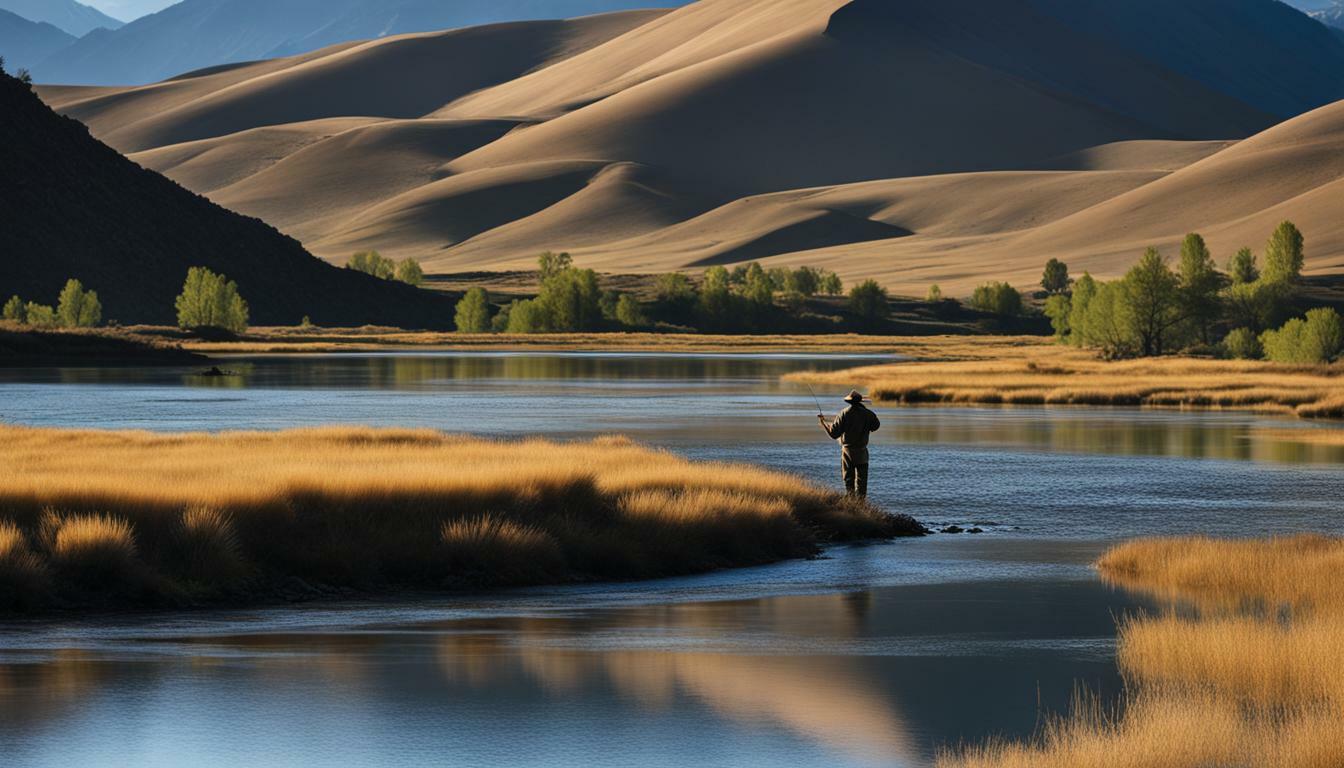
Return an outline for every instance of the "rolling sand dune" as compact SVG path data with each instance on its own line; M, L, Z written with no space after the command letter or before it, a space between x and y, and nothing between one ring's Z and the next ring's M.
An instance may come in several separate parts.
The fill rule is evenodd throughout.
M670 11L629 12L565 21L506 24L343 45L295 58L217 68L138 88L42 88L44 97L138 161L235 210L265 219L338 265L364 247L419 259L433 272L528 266L540 250L571 250L583 265L614 271L665 271L755 259L830 267L848 279L875 277L904 293L922 294L931 281L959 294L990 278L1031 285L1051 255L1102 275L1117 275L1149 244L1171 248L1186 231L1204 231L1220 260L1241 244L1260 246L1279 219L1292 218L1308 233L1308 271L1344 271L1344 101L1344 46L1303 16L1270 0L1138 0L1122 4L1077 0L705 0Z

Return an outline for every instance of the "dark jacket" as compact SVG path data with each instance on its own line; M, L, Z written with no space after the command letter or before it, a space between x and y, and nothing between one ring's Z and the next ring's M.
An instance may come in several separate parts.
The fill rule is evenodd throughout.
M856 403L849 406L830 423L824 425L829 436L840 442L844 453L856 464L866 464L869 460L868 446L870 434L880 428L880 421L876 414L861 404Z

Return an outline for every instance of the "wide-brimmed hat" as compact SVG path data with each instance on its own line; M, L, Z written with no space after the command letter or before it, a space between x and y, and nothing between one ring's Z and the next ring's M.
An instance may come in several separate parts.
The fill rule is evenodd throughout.
M864 396L856 390L849 393L844 399L845 402L852 403L860 403L864 401Z

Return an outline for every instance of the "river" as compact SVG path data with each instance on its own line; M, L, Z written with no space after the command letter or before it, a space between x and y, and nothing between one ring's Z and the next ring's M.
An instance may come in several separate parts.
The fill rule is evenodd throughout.
M0 622L0 753L6 766L457 765L469 766L928 765L940 749L993 735L1030 736L1044 713L1065 711L1079 684L1109 700L1120 688L1114 661L1115 618L1143 606L1099 582L1088 564L1110 543L1134 536L1191 533L1242 535L1341 530L1339 467L1344 451L1265 439L1257 431L1311 426L1245 414L1037 408L877 408L885 426L874 437L873 500L937 526L979 527L986 532L836 548L821 559L672 580L257 610ZM618 433L697 458L743 460L838 483L838 451L819 434L811 392L778 379L793 369L833 370L874 362L871 358L831 356L419 352L224 359L233 376L214 379L184 368L0 370L0 419L30 425L167 430L269 429L335 423L424 426L501 438L537 434L566 439ZM823 406L838 410L840 392L824 391Z

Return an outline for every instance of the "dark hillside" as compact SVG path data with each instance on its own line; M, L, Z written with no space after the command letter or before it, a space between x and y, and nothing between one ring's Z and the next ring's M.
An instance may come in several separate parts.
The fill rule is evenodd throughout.
M52 304L65 280L75 276L100 294L105 317L125 323L174 323L174 301L190 266L204 265L235 280L251 308L251 321L257 324L295 324L306 314L315 322L334 325L379 324L418 328L441 328L452 323L452 302L448 296L380 280L329 265L311 256L300 244L261 221L233 213L132 162L90 136L84 124L54 114L22 81L0 74L0 289L0 293Z

